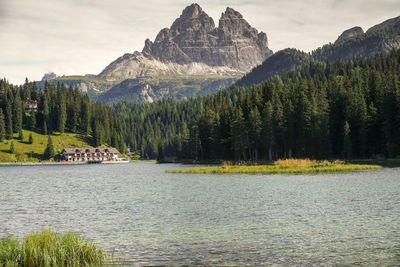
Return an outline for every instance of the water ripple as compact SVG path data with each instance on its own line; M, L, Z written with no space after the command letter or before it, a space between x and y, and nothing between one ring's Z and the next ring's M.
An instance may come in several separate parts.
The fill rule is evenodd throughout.
M21 237L26 233L46 227L61 231L70 231L83 234L87 239L94 241L117 257L122 257L127 264L136 266L185 265L213 266L218 265L234 266L241 265L306 265L311 266L366 265L393 266L400 265L400 171L396 169L345 174L284 176L206 175L166 174L165 169L187 168L192 166L158 165L151 162L119 165L2 167L0 174L0 237L11 235Z

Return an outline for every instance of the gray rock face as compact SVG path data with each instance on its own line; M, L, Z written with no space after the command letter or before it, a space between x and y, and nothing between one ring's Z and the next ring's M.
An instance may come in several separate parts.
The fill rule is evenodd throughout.
M259 64L273 53L268 47L268 42L266 34L258 31L250 26L240 13L228 7L225 12L221 15L218 28L216 28L213 19L206 14L198 4L192 4L183 10L182 14L179 18L175 20L170 29L166 28L160 31L154 42L154 43L147 39L142 54L148 58L155 59L165 63L189 64L195 62L204 63L210 66L224 66L244 72L248 71L254 66Z
M57 78L57 75L53 72L48 72L50 73L45 73L44 76L43 76L41 81L44 81Z
M385 21L368 29L367 33L379 30L386 29L395 29L400 30L400 16L394 18L392 18Z
M364 32L362 28L357 26L352 28L351 28L345 31L338 37L337 41L345 40L346 39L359 35L364 34Z

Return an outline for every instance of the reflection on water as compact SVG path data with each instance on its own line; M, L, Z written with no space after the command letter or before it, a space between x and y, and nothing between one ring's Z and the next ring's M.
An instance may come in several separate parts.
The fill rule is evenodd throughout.
M272 264L295 265L400 265L400 169L394 169L344 174L296 176L210 175L165 174L163 170L183 167L179 165L159 165L152 163L135 163L118 165L0 167L0 238L9 235L21 236L32 231L46 227L61 231L71 231L81 233L115 255L121 255L136 265L265 265Z

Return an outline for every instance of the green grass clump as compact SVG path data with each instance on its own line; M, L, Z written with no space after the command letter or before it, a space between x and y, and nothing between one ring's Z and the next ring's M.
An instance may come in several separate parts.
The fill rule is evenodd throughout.
M10 266L8 267L14 266L18 266L18 264L20 253L20 245L18 241L11 238L3 238L5 239L0 239L0 266Z
M172 173L206 174L310 174L325 173L348 172L365 170L378 169L382 168L381 166L373 165L346 164L340 161L317 161L306 159L290 159L286 160L278 160L272 165L260 165L252 166L244 165L246 166L238 165L226 165L215 167L208 167L179 170L171 170L165 172Z
M44 231L34 233L27 236L22 240L21 245L17 240L10 238L0 239L0 266L27 266L31 267L48 266L104 266L106 259L106 253L94 244L83 240L79 236L70 233L64 234L53 232L49 230L42 230Z

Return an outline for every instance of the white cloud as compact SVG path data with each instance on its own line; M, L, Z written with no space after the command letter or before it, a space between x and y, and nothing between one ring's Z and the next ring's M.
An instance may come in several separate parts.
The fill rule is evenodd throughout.
M159 0L136 1L114 0L0 0L0 75L15 83L22 83L26 76L31 80L38 80L48 71L69 75L74 74L98 73L107 65L121 55L142 49L146 38L154 39L161 28L169 27L180 14L182 9L194 1L176 0L163 1ZM295 47L303 50L310 51L327 42L334 41L341 32L348 28L358 25L366 29L386 19L399 15L400 4L398 0L286 0L222 0L216 1L201 0L197 1L208 14L213 17L216 24L222 12L229 6L239 11L252 26L267 33L271 49L275 51L288 47Z

